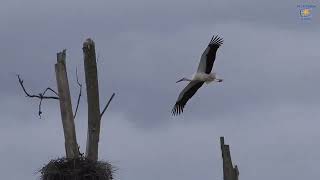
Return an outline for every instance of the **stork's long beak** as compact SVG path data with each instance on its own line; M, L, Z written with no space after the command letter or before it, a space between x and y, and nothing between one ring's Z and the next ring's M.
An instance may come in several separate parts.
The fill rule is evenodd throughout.
M182 81L184 81L184 78L181 79L175 82L178 83Z

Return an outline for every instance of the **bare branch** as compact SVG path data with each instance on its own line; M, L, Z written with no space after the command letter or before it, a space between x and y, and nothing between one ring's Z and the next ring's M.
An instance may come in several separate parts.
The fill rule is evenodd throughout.
M57 95L58 95L55 91L48 87L44 92L39 94L40 95L33 95L28 93L25 88L23 84L23 80L20 77L20 75L17 75L19 82L23 90L27 97L33 98L46 99L59 99L59 97L57 96L44 96L44 95L47 91L48 90L49 90L56 94Z
M57 99L57 100L59 99L58 94L59 93L56 93L53 89L49 87L44 90L43 93L39 93L38 95L30 94L27 92L23 84L23 80L20 77L20 75L17 75L19 82L19 83L23 90L26 95L26 97L35 98L41 99L40 100L38 107L39 108L38 113L40 120L41 118L41 113L42 115L41 107L43 98L44 99ZM50 91L56 95L58 96L45 96L45 93L48 91Z
M78 97L77 104L74 116L73 117L74 120L75 118L76 117L79 105L82 93L82 85L79 81L78 77L77 68L76 69L76 76L77 84L78 84L80 89Z
M110 103L114 97L115 95L115 93L113 93L106 105L103 110L101 114L100 115L100 120L107 109Z

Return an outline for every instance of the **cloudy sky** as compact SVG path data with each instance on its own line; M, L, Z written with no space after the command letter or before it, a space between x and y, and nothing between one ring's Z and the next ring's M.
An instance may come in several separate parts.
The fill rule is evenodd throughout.
M16 74L20 74L24 80L26 88L35 94L49 86L56 89L54 67L57 52L67 48L67 64L69 80L74 106L76 101L78 90L75 78L75 72L78 67L80 79L84 85L82 44L86 38L90 37L95 41L98 61L101 107L112 93L116 91L116 96L103 118L100 142L100 159L108 160L119 169L115 175L118 180L160 180L164 179L181 180L207 179L214 180L222 180L222 163L219 142L219 136L225 136L227 144L231 144L231 152L234 163L238 164L241 179L252 180L288 179L295 180L319 178L320 122L320 86L319 82L320 58L319 44L320 40L320 1L305 1L287 0L279 1L245 0L241 1L223 0L165 0L159 1L137 0L96 0L92 1L76 0L63 1L59 0L49 2L37 0L2 0L0 8L0 51L1 55L0 78L0 115L0 171L3 179L21 179L32 180L38 177L37 170L50 160L64 155L64 142L58 102L54 100L44 102L42 120L37 116L38 100L26 99L18 83ZM225 81L219 84L211 84L200 89L187 105L184 114L178 117L171 117L170 111L180 91L186 84L175 84L175 81L183 76L191 76L197 68L200 56L213 34L217 34L224 38L224 43L218 51L214 72ZM85 96L81 101L80 111L76 120L77 136L82 152L85 148L87 117ZM300 20L298 4L312 4L316 6L311 21Z

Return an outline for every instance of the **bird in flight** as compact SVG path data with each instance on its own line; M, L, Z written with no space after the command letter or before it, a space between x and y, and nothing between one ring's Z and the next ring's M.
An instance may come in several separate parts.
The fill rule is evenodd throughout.
M201 57L200 62L198 66L197 72L193 75L192 79L189 79L185 77L177 81L176 83L183 81L189 81L189 84L181 91L177 100L172 110L172 115L178 115L182 113L186 104L190 98L194 95L201 86L205 83L207 84L211 82L221 82L224 80L216 78L216 74L213 72L211 73L216 56L217 49L223 44L223 39L217 36L213 36L209 44L203 53Z

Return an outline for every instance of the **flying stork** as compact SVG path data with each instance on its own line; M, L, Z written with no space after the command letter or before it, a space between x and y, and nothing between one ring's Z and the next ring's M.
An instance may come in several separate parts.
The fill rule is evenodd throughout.
M211 82L221 82L224 80L216 78L216 74L213 72L211 73L215 59L217 50L223 43L223 39L217 36L213 36L209 44L203 53L201 57L199 65L197 71L193 76L192 79L185 78L185 77L177 81L176 83L183 81L189 81L189 83L181 92L172 110L172 114L174 115L178 115L183 112L185 106L188 101L197 91L204 83L204 82L207 84Z

